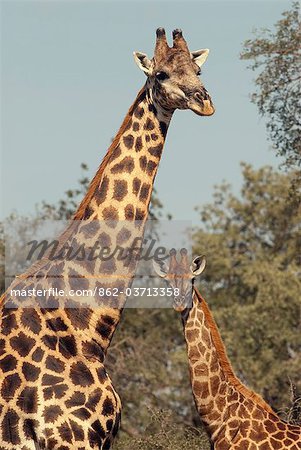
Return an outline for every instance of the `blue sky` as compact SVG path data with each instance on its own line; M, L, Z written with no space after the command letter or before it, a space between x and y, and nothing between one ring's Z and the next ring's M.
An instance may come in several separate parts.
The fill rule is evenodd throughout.
M81 174L80 167L81 162L87 163L92 177L124 116L145 79L134 63L132 52L137 49L152 56L155 39L155 29L159 26L165 27L170 41L173 28L181 28L191 50L210 48L210 55L203 68L202 79L216 106L216 114L208 119L197 116L190 111L177 111L172 120L164 152L155 184L165 208L176 219L198 221L194 207L208 202L212 199L213 186L225 180L233 185L234 191L238 193L241 183L240 161L247 161L258 167L267 164L278 166L281 162L270 149L263 120L258 115L256 106L250 103L249 95L254 89L253 74L239 58L243 41L252 37L253 28L272 27L290 5L289 1L188 1L183 2L130 1L56 1L48 2L10 1L1 3L1 32L2 59L1 64L2 130L2 215L7 215L13 210L23 213L33 212L35 205L43 200L54 202L61 198L65 190L74 187Z

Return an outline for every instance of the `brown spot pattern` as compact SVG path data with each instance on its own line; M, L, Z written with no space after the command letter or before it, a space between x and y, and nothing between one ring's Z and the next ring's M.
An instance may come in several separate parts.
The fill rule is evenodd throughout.
M21 332L16 336L11 338L10 341L11 347L19 353L19 355L23 357L28 355L35 343L35 340L27 336L22 332Z
M97 203L100 204L104 202L106 198L109 185L109 180L107 176L104 176L99 187L97 189L95 193L95 198Z
M131 235L131 233L127 228L123 227L119 232L116 239L117 244L120 245L124 244L130 237Z
M134 214L135 216L134 209L134 208L132 204L128 204L125 208L125 218L126 220L130 220L130 221L134 220Z
M134 132L138 132L140 128L140 127L139 123L135 121L133 124L132 128Z
M1 390L1 394L4 399L11 400L14 396L16 391L21 385L21 380L18 374L14 373L15 374L7 375L6 378L3 380Z
M113 198L119 201L122 201L127 194L128 191L127 186L127 182L124 180L115 180L114 183L114 187Z
M144 129L150 131L154 129L155 128L153 120L152 120L148 117L144 125Z
M27 381L31 381L33 382L37 380L39 376L40 372L40 368L28 362L24 362L22 368L22 372L24 376Z
M148 148L150 149L148 150L151 155L155 157L160 158L161 156L162 151L163 147L163 146L161 143L156 146Z
M74 385L82 386L83 387L89 386L94 383L93 377L90 371L86 365L82 362L78 362L73 364L72 365L70 371L70 377Z
M39 333L41 329L40 318L36 311L34 309L30 308L24 308L21 317L21 321L23 326L30 329L34 334L38 334Z
M35 387L25 387L18 398L17 405L20 409L26 413L36 413L37 411L37 403L38 399L37 392L37 388Z
M135 217L135 221L142 221L144 219L145 215L145 211L139 208L136 209Z
M136 138L135 145L135 150L136 152L140 152L141 151L143 146L142 144L142 140L141 136L139 136Z
M57 419L62 413L62 412L61 408L57 405L55 405L51 406L45 407L43 415L46 423L54 423Z
M6 355L0 362L0 368L2 371L3 372L7 372L12 370L16 368L17 364L17 362L16 358L12 355Z
M3 335L9 335L13 329L15 329L17 325L16 319L14 314L10 312L9 313L6 317L5 316L2 320L1 327L1 331Z
M144 113L144 108L139 106L135 109L134 114L134 116L139 119L141 119L143 117Z
M141 156L139 160L140 166L143 171L145 171L147 164L147 158L145 156Z
M154 172L157 167L157 165L154 161L150 160L150 162L149 160L146 167L146 171L149 176L152 176Z
M143 183L140 191L139 200L143 202L144 202L148 199L151 187L151 185L147 183Z
M113 151L110 157L110 162L118 158L121 154L121 150L120 145L117 145L117 146Z
M133 147L134 139L133 135L131 134L124 136L123 139L124 144L127 149L131 149Z
M133 171L134 167L134 162L132 158L128 156L121 161L112 167L111 172L112 174L127 172L125 173L130 173Z
M118 213L117 209L111 206L110 207L104 208L103 213L102 211L103 219L106 221L118 221L119 216Z
M140 189L141 184L141 180L140 179L136 177L135 179L134 177L133 184L133 194L137 195Z

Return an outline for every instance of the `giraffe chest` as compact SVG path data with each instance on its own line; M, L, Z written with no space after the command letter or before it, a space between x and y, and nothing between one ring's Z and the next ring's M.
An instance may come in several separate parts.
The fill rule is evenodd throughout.
M13 311L6 315L7 320L2 323L1 349L0 364L0 448L17 449L45 448L50 449L90 449L94 448L109 449L119 426L121 405L120 400L104 367L103 362L95 343L89 340L81 342L66 331L58 330L59 322L56 318L56 330L44 333L32 327L39 327L32 319L36 313L31 309L31 318L28 314L27 334L16 326L6 337L9 319L10 324L26 320L21 308L18 313Z

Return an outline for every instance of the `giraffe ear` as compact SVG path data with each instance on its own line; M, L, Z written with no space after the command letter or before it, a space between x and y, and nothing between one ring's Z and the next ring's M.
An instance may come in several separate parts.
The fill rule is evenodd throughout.
M150 74L151 62L148 58L146 54L139 52L133 52L134 58L137 65L147 76Z
M209 54L209 49L202 49L195 51L191 52L191 56L193 61L194 62L200 67L203 65L207 58Z
M206 264L206 259L204 255L194 258L190 267L193 276L197 276L201 274L205 268Z
M152 261L154 270L158 276L162 277L160 278L165 278L168 270L166 262L161 260L157 260L153 259Z

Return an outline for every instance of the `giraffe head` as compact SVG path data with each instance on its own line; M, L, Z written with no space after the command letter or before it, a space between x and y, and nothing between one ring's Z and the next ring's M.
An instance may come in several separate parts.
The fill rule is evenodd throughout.
M208 116L214 114L214 107L210 97L199 78L201 67L208 55L209 49L203 49L190 52L181 30L177 29L173 31L173 46L169 47L166 39L165 30L159 27L156 32L157 36L154 57L150 60L145 53L134 52L134 57L138 67L148 76L147 85L152 95L155 102L164 109L170 111L177 109L190 109L198 115Z
M173 290L176 294L174 297L173 305L174 309L181 312L186 309L191 302L192 298L194 281L196 276L200 275L203 271L206 264L206 260L204 256L196 256L190 265L188 261L187 250L184 248L180 250L180 261L177 260L176 255L176 250L171 248L170 252L169 265L164 261L159 261L153 260L154 270L159 276L165 279L167 283Z

